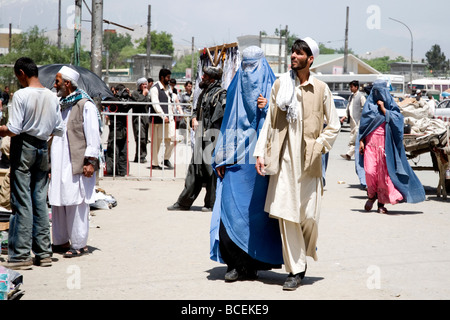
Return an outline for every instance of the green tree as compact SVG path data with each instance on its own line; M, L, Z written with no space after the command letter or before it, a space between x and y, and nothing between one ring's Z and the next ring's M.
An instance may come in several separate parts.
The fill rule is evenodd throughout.
M319 50L320 54L335 54L336 52L336 50L331 48L326 47L323 43L319 43Z
M172 35L164 31L159 32L155 31L151 31L151 53L162 54L173 55L174 51ZM138 50L143 53L146 52L147 46L147 38L144 38L137 40L138 46Z
M403 57L399 56L393 60L388 57L389 56L383 56L385 57L381 57L372 59L363 59L363 61L375 69L382 73L389 73L390 71L390 67L391 63L398 62L404 62L406 61Z
M187 54L189 55L184 55L176 59L176 63L172 70L173 73L185 73L185 70L192 67L192 54ZM199 57L199 53L198 52L194 52L194 70L192 71L192 75L194 78L197 72L197 62Z
M58 49L56 45L51 43L49 39L44 35L44 31L39 29L36 25L22 34L16 34L12 36L11 51L9 53L0 57L0 63L13 65L18 58L26 56L34 60L37 65L56 64L56 63L69 64L73 61L74 51L73 47L65 46L60 49ZM17 88L17 83L12 68L3 68L0 71L0 79L1 83L7 83ZM82 49L80 55L81 63L80 65L86 68L90 68L90 54Z
M449 62L438 44L434 44L431 48L425 55L426 57L428 70L429 68L430 72L431 70L433 75L437 76L445 74L449 71L450 67Z
M109 56L109 68L122 68L127 66L126 58L138 52L134 47L131 39L131 35L127 33L126 35L110 32L105 32L104 37L104 44L105 48L108 48ZM103 59L103 65L106 69L106 59Z
M299 38L298 35L297 35L293 33L292 34L288 31L290 30L283 29L279 30L280 29L276 28L274 33L277 37L278 36L286 37L286 33L287 35L287 49L289 53L291 49L294 42Z

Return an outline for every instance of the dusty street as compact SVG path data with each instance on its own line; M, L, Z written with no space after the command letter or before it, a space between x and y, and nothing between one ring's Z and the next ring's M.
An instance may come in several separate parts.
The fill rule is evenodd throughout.
M286 276L284 269L260 272L258 280L225 283L223 279L227 267L209 259L209 226L211 213L201 212L203 193L198 198L192 211L167 211L166 207L174 203L183 187L184 179L122 179L105 178L100 181L100 187L115 197L118 205L110 210L95 210L90 222L89 246L91 254L69 260L55 253L52 267L35 267L31 270L20 271L25 279L22 288L25 292L22 300L50 300L69 299L98 300L102 299L165 300L246 300L375 299L394 300L417 299L450 299L450 281L447 273L450 268L450 247L449 242L450 216L449 203L435 196L438 177L434 171L422 171L416 172L426 189L427 200L419 204L400 204L386 207L391 211L386 215L364 211L365 191L359 188L359 182L354 170L354 160L346 161L339 156L346 151L349 134L345 128L339 135L329 159L322 211L319 226L318 261L308 260L308 271L301 287L293 292L285 292L281 288ZM432 162L427 154L420 159L420 165L428 165ZM7 259L3 254L0 261Z

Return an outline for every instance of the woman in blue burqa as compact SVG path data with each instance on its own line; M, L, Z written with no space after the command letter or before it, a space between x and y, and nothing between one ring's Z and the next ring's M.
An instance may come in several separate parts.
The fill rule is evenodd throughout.
M268 101L275 76L264 56L263 51L258 47L254 46L244 49L241 66L236 73L228 88L225 112L218 141L216 146L212 165L218 177L215 202L212 215L210 233L210 258L215 261L226 263L228 267L225 276L225 281L231 281L257 278L257 270L269 270L273 268L280 268L283 262L279 225L276 219L269 218L268 213L264 211L264 207L269 177L263 177L258 175L255 169L255 160L252 155L255 147L259 132L263 125L268 107Z
M375 201L378 200L378 212L387 214L386 203L394 204L400 202L417 203L425 200L425 190L409 164L406 155L403 142L404 120L399 108L390 94L385 81L376 81L363 108L359 130L360 152L356 160L357 172L364 172L367 189L368 199L365 205L365 210L370 211Z

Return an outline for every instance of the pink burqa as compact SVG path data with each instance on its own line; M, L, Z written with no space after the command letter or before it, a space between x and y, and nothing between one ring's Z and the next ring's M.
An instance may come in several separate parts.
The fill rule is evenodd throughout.
M364 166L366 178L367 190L369 198L377 197L379 203L387 204L385 203L395 204L404 199L400 192L396 189L389 176L386 163L385 146L385 123L383 123L366 137L365 141L364 156Z

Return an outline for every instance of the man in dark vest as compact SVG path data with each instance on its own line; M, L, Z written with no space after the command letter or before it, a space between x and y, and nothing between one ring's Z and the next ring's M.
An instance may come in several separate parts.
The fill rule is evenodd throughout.
M172 155L174 146L169 136L169 127L171 120L173 123L173 117L169 115L171 106L168 104L173 102L172 96L172 92L169 85L171 73L171 71L163 68L159 73L159 80L150 90L150 94L152 103L151 112L153 114L158 114L158 115L150 117L149 132L149 136L151 137L152 145L152 162L151 164L153 169L161 169L161 164L158 156L162 142L164 142L164 160L163 164L169 169L174 168L170 162L170 158Z
M133 116L132 121L133 131L135 139L136 145L136 150L135 155L134 162L138 162L143 163L146 161L147 150L148 132L148 116ZM150 102L148 83L147 79L143 77L137 80L137 90L134 90L131 94L131 100L137 102L143 103L144 102ZM132 107L133 113L148 113L149 110L148 105L142 104L137 104Z
M192 116L192 126L195 131L195 141L192 158L188 168L184 189L175 204L167 208L169 210L189 210L191 206L198 196L204 183L206 188L203 211L211 211L215 201L216 182L216 178L211 164L212 156L219 134L225 108L226 98L226 90L221 87L222 69L218 67L209 67L205 68L199 87L204 90L202 90Z

